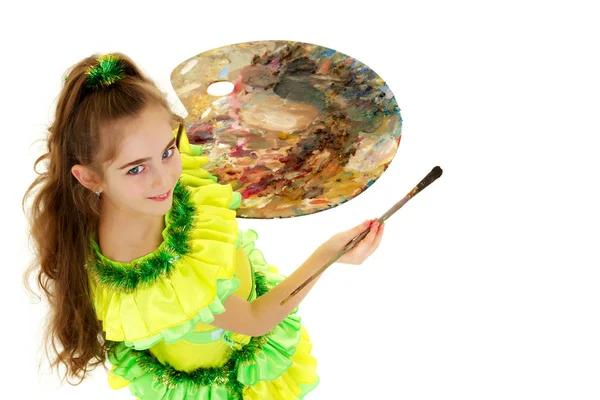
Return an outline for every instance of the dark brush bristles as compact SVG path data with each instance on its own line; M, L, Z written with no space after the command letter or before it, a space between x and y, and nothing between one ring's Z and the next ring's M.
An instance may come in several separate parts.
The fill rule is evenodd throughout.
M425 188L442 175L442 170L438 165L431 170L429 174L418 183L415 189L417 189L412 192L412 197Z

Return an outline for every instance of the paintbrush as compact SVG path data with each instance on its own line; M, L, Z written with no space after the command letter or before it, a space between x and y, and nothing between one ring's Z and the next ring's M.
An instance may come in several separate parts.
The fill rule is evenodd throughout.
M442 175L442 170L438 165L431 170L429 174L424 178L403 198L392 207L378 219L379 223L382 223L386 220L417 194ZM286 304L285 303L321 274L331 265L341 257L357 245L370 232L371 226L368 229L354 237L344 248L334 255L328 263L327 263L310 277L282 301L280 305Z

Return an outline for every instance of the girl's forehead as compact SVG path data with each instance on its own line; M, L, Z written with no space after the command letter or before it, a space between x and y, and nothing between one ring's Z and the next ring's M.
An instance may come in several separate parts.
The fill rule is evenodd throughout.
M116 127L124 137L129 137L144 136L150 134L156 133L157 131L164 130L165 126L170 126L170 115L161 107L148 107L137 115L116 121Z
M131 161L127 158L142 158L151 156L155 149L162 149L168 141L172 138L173 134L169 120L164 118L155 118L143 120L127 124L123 123L114 133L114 140L112 144L116 146L116 151L113 159L121 161Z
M136 156L145 149L151 149L155 146L161 146L161 143L172 133L171 124L171 114L161 107L157 106L148 106L141 112L134 116L119 119L106 124L102 135L104 157L103 158L108 166L112 165L115 161ZM138 158L146 157L148 155L142 155Z

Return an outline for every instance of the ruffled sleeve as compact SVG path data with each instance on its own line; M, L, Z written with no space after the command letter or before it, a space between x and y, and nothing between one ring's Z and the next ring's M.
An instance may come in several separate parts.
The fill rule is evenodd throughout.
M189 143L184 132L181 138L180 147L182 166L182 174L173 194L173 206L165 217L166 227L163 233L164 242L155 252L128 263L118 263L105 258L100 252L97 245L93 243L95 255L88 264L92 301L98 317L102 322L107 340L124 342L128 346L138 349L147 349L162 340L172 343L189 334L199 322L209 323L214 320L214 315L225 311L223 303L238 287L240 283L235 277L236 246L239 242L235 208L240 206L241 196L231 186L217 183L217 179L199 166L207 162L207 157L198 156L198 149Z

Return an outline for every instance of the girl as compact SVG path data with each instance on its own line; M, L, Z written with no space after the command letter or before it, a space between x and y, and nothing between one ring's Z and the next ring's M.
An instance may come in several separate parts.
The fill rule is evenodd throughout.
M334 236L322 245L286 279L254 247L255 231L238 232L235 209L240 206L241 196L199 166L208 161L199 155L200 147L189 143L183 127L183 119L172 112L162 92L126 55L115 53L85 58L70 69L57 103L55 118L49 129L47 152L34 162L47 161L47 171L40 174L26 192L24 200L34 193L29 219L37 256L27 275L37 270L37 280L48 297L52 311L47 337L53 353L52 367L66 366L66 377L83 380L91 369L110 361L109 385L116 389L127 386L138 399L292 399L301 398L318 384L316 361L311 355L309 337L295 313L297 306L315 284L315 280L282 306L282 300L337 253L357 234L369 228L371 233L356 247L339 259L339 263L361 264L379 245L384 229L372 220Z

